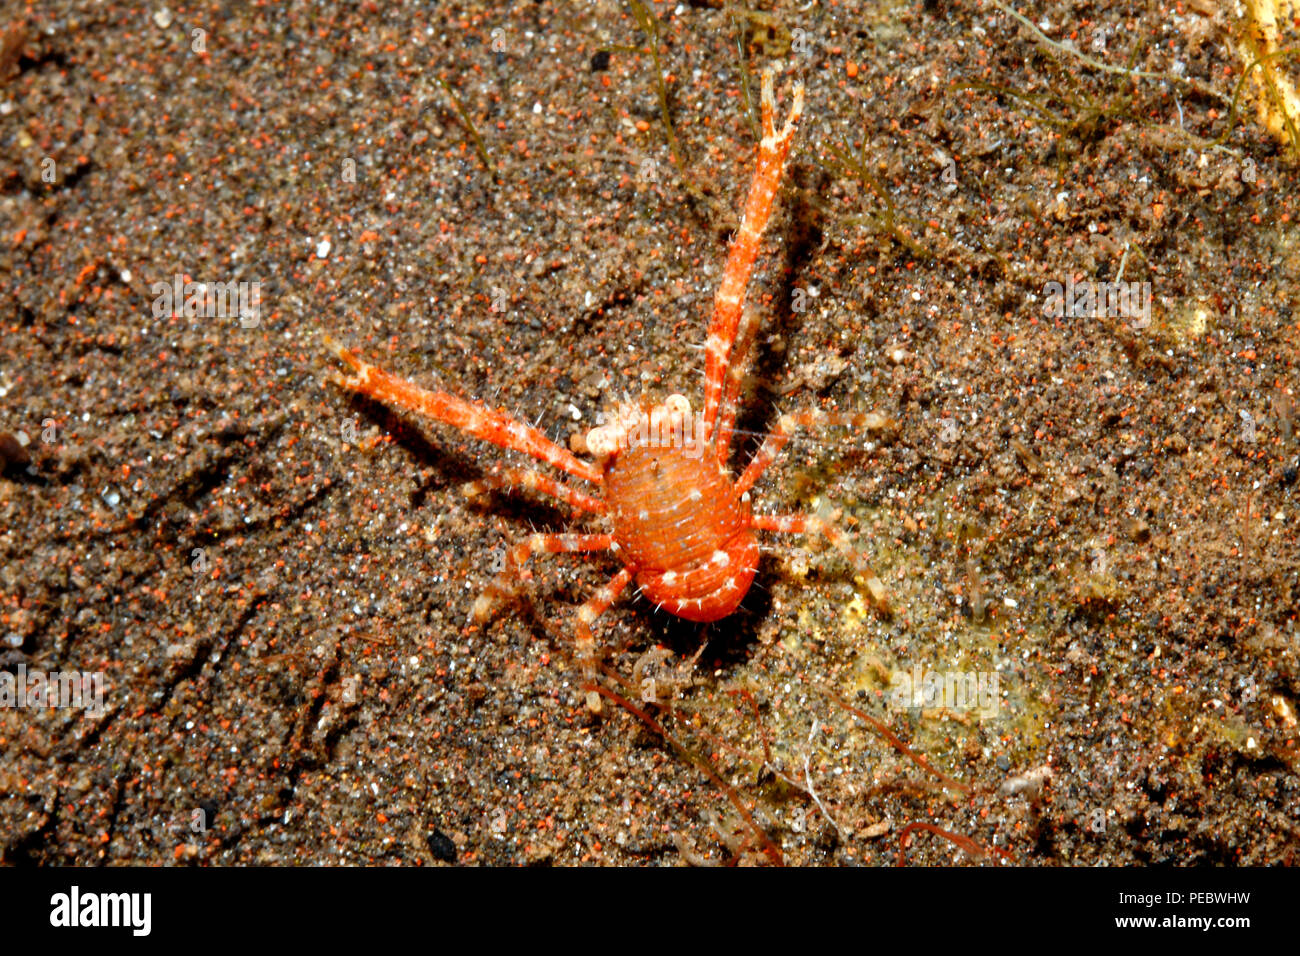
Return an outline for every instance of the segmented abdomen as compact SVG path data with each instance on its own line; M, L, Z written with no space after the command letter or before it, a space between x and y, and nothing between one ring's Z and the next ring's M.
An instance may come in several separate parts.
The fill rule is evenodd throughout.
M688 620L716 620L731 612L748 589L759 553L751 531L749 502L736 499L731 482L708 449L639 445L611 457L604 472L605 500L621 559L636 571L636 578L647 599Z

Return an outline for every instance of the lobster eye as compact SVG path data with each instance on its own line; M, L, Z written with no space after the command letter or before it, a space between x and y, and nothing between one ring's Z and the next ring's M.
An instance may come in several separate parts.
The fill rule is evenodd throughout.
M586 443L588 451L592 456L599 459L606 458L617 452L626 440L626 431L618 425L607 425L591 429L586 436Z
M672 412L685 416L691 415L691 406L689 400L684 396L680 394L674 394L667 397L663 405Z

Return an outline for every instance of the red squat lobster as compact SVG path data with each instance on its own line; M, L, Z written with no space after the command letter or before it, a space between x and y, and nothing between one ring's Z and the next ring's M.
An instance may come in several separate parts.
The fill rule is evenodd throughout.
M597 487L596 497L535 470L495 465L485 480L464 486L470 496L503 486L541 491L580 511L607 516L612 531L598 534L533 534L506 552L506 567L488 593L506 595L524 562L538 553L613 551L625 566L578 610L578 652L593 687L598 657L591 626L634 578L640 592L659 607L690 621L713 622L732 613L750 588L760 555L755 530L823 535L857 567L878 607L886 607L884 588L838 527L813 515L754 515L749 491L798 427L841 425L878 431L891 424L879 414L840 415L813 410L783 415L735 482L726 469L746 359L754 340L756 321L743 308L745 293L802 108L803 85L795 85L789 118L779 133L774 126L773 78L769 69L762 78L762 135L756 172L716 298L706 346L705 402L702 416L695 416L686 397L674 394L658 405L621 406L610 421L587 432L584 446L596 463L582 460L535 429L481 403L416 386L362 360L326 336L325 343L354 373L334 380L344 388L435 419L498 446L523 452ZM472 616L486 621L495 603L487 592L476 599ZM599 711L599 697L593 689L586 696L590 708Z

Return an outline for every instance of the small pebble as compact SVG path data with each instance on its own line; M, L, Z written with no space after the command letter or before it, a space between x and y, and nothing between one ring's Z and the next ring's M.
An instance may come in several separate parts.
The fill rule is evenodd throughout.
M21 466L28 464L30 460L30 456L25 447L26 442L21 439L27 437L22 433L15 435L4 431L0 436L0 466L10 463Z
M432 855L438 860L449 863L454 863L457 858L456 844L445 834L440 830L435 828L426 835L427 844Z

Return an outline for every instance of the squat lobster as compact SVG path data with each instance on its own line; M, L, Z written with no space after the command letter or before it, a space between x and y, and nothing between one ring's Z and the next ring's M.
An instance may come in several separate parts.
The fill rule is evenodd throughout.
M742 309L745 293L802 108L803 85L795 85L789 117L780 132L775 129L773 79L770 69L762 78L762 135L756 172L716 298L706 346L705 400L702 415L695 415L686 397L671 394L663 403L620 407L612 420L588 432L584 443L595 463L582 460L535 429L485 405L441 391L423 389L361 360L326 336L326 343L354 374L335 379L345 388L435 419L493 444L528 454L601 489L597 498L537 471L495 465L486 480L465 486L470 495L501 487L527 488L545 493L580 511L606 516L613 531L601 534L533 534L507 552L506 570L474 604L474 618L486 620L497 596L511 591L510 582L530 557L542 553L612 551L625 567L578 610L578 650L587 676L594 684L597 655L591 626L634 578L641 593L661 608L690 621L711 622L731 614L747 593L759 562L755 530L823 535L863 573L874 601L884 606L884 589L838 527L811 515L753 515L749 491L798 427L837 425L882 430L890 423L878 414L839 415L813 410L783 415L737 480L726 471L746 357L754 341L756 320ZM590 690L587 704L598 711L600 697Z

